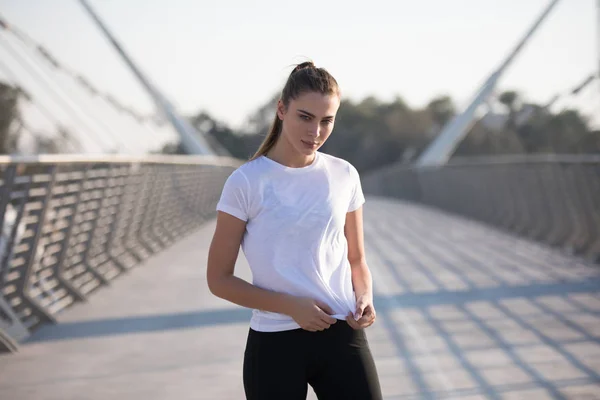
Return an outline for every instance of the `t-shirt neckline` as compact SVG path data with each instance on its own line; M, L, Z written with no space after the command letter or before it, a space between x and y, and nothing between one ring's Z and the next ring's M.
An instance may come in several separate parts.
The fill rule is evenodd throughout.
M320 159L320 153L317 151L314 158L312 163L306 166L302 167L290 167L282 164L264 155L261 156L265 161L279 169L287 172L294 173L301 173L306 172L315 168L318 163Z

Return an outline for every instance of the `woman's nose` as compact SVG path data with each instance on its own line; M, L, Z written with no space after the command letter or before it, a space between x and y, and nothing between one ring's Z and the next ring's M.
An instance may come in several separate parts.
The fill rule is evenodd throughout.
M316 137L320 136L320 129L319 125L314 125L309 128L309 133L311 137Z

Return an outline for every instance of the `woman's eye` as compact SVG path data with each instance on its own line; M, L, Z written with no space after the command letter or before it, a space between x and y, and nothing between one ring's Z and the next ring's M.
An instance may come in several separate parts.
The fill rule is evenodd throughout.
M300 118L307 121L310 120L310 117L305 115L300 115Z

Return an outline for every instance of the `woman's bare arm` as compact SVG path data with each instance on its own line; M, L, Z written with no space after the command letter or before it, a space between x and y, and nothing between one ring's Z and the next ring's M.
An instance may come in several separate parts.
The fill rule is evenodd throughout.
M372 277L368 266L366 260L364 245L363 220L363 208L361 207L353 212L347 213L344 230L348 245L348 259L351 266L353 286L357 297L365 295L372 297Z
M361 206L360 208L347 214L345 224L345 234L348 244L348 259L351 266L351 270L352 282L357 302L354 315L348 315L346 320L353 328L357 329L366 328L374 323L376 316L375 308L373 302L373 291L372 276L366 261L364 246L363 219L363 210Z

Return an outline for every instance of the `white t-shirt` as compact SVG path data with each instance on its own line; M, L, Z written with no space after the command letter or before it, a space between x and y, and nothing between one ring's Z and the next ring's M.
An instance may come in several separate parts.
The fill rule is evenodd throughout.
M254 285L266 289L320 300L329 305L334 312L333 317L343 320L349 312L354 312L356 303L352 285L347 243L344 232L346 214L357 209L365 202L358 172L348 161L323 153L316 152L315 160L309 165L301 168L291 168L263 156L243 164L228 177L216 208L248 223L242 241L242 248L252 272ZM256 331L280 331L300 328L290 316L259 310L254 310L250 325Z

